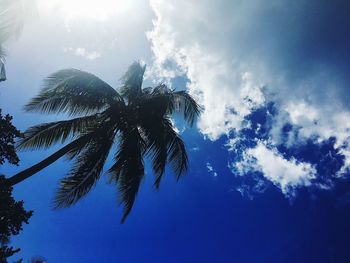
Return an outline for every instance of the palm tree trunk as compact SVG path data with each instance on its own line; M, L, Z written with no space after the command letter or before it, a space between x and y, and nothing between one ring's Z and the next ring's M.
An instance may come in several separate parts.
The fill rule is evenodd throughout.
M51 155L40 162L22 171L7 179L6 182L9 186L13 186L21 182L35 174L48 166L60 158L74 148L80 144L83 143L87 142L91 137L86 135L79 138L68 144L56 152Z

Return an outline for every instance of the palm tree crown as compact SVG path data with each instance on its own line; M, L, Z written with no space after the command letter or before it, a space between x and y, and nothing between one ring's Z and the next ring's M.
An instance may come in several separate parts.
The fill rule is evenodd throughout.
M155 186L158 188L168 162L178 178L185 172L188 166L188 159L184 143L174 128L170 118L175 111L181 112L186 120L191 126L200 112L200 108L192 97L184 91L175 91L162 84L152 88L142 88L143 76L146 68L136 61L129 68L122 79L122 86L118 92L99 78L89 73L74 69L67 69L56 72L46 79L44 87L39 94L30 101L24 108L28 111L34 111L44 113L66 113L74 118L67 120L41 124L32 127L25 131L23 139L19 142L18 147L22 149L31 149L46 148L56 143L70 142L65 146L47 159L52 158L47 162L38 165L8 179L12 185L21 181L64 155L70 159L74 159L74 164L67 176L62 179L54 202L56 208L67 207L75 203L90 191L100 177L106 160L114 142L118 143L112 166L108 170L111 182L117 184L120 196L120 200L124 205L123 222L131 210L144 174L144 159L146 155L150 156L155 176Z

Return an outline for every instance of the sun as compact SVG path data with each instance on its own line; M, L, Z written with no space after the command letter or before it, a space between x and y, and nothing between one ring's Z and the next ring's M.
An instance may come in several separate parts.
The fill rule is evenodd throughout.
M81 18L86 18L98 20L105 20L114 15L120 13L125 13L130 7L130 3L133 1L127 0L60 0L55 2L55 8L60 12L68 19Z

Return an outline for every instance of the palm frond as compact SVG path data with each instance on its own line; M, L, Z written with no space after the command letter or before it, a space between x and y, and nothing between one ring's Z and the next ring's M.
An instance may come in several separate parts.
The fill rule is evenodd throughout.
M163 131L167 147L167 155L168 159L167 160L170 164L174 172L178 179L188 168L188 159L184 142L182 140L178 134L175 130L170 120L166 118L162 119L163 125Z
M178 180L182 174L188 169L188 158L185 145L181 138L180 137L174 130L172 126L169 126L167 130L168 150L168 161L171 165L173 170L177 176Z
M23 26L23 18L24 20L23 11L24 13L22 2L18 0L1 0L0 3L0 44L5 42L10 38L17 37L22 30Z
M143 94L142 99L140 102L140 109L141 113L146 112L161 117L166 115L170 115L175 112L181 112L183 115L185 120L192 126L194 122L199 115L201 111L200 107L192 97L185 91L174 91L170 89L165 85L161 84L153 89L151 93L147 92Z
M123 126L124 122L123 118L121 118L125 109L123 105L114 105L105 111L96 115L98 115L98 121L92 125L85 128L84 131L84 136L90 136L92 137L99 136L100 133L104 133L107 130L114 130L116 134ZM81 144L76 147L66 154L66 157L71 160L75 158L88 147L88 144Z
M122 86L119 91L122 96L127 98L130 102L131 101L138 96L141 95L142 90L141 90L143 79L144 74L146 67L145 65L140 65L142 64L138 62L134 62L128 69L121 79L122 83Z
M121 131L121 136L119 150L115 158L115 163L109 170L112 179L118 184L118 188L120 201L124 205L124 209L123 216L121 222L123 223L127 217L131 210L135 200L141 182L144 175L143 153L145 148L145 144L137 128L135 127L128 130Z
M62 179L54 201L54 209L68 207L74 204L89 192L96 183L100 176L104 165L114 141L114 131L111 131L106 134L100 134L93 139L88 145L83 152L80 153L75 165L68 176Z
M16 38L22 30L23 26L23 9L22 2L18 0L0 0L0 82L6 80L5 59L6 53L3 44L8 40L12 38Z
M155 184L156 188L159 188L160 182L165 171L165 166L168 161L171 165L173 170L178 179L187 169L188 165L188 159L184 143L176 132L171 122L168 118L160 118L162 119L157 119L152 122L147 121L142 124L142 128L144 132L147 139L147 148L152 160L152 164L154 172L156 176Z
M56 143L64 143L67 139L71 139L82 133L86 132L90 127L97 126L99 118L99 113L91 116L75 118L70 120L47 123L41 124L31 127L24 132L24 136L17 144L17 149L33 149L46 148Z
M163 175L164 174L167 161L167 146L166 137L164 131L164 126L162 121L147 120L143 120L142 127L143 132L146 139L147 147L147 152L150 156L152 161L152 167L156 178L154 184L157 189L159 188L160 182Z
M45 113L67 113L71 115L95 113L96 112L122 100L119 94L109 85L94 75L86 72L74 69L65 69L54 73L45 80L44 87L40 92L38 96L34 97L25 107L25 111L35 111Z
M139 106L140 108L139 113L142 118L147 118L151 116L151 118L161 118L165 115L171 115L175 109L175 105L174 100L172 93L173 91L167 88L167 85L161 84L153 89L151 92L147 90L143 92L141 99L139 101Z
M200 115L201 109L200 107L194 99L185 91L177 91L172 93L173 97L175 106L175 110L180 111L183 113L184 117L185 120L192 126L197 117Z
M167 149L165 140L163 138L160 140L154 140L152 144L151 143L152 161L152 166L156 177L154 185L155 185L156 189L158 189L163 175L164 174L167 161Z

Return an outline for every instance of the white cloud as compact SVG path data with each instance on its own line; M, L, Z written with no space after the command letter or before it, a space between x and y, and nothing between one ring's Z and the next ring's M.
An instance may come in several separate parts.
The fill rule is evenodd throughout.
M85 48L80 47L76 48L70 47L64 47L63 50L64 53L73 53L74 55L82 57L88 60L94 60L100 57L101 57L101 54L99 52L95 51L89 51Z
M263 142L259 142L255 148L248 149L245 154L244 160L235 164L237 169L240 173L245 174L247 170L261 171L265 177L279 187L284 194L289 195L293 194L295 188L306 186L310 186L312 181L315 177L317 171L310 164L302 162L298 162L294 159L288 160L283 157L276 149L269 149Z
M88 51L84 48L76 48L75 53L78 56L80 56L89 60L94 60L100 57L102 55L99 52L95 51Z
M215 36L215 32L221 33L223 27L216 20L215 24L210 18L206 18L205 13L211 11L210 5L200 4L201 8L194 2L189 3L182 1L172 4L162 1L150 1L158 19L154 21L154 30L147 35L152 42L152 48L155 55L155 71L157 76L170 77L177 75L186 74L190 81L188 87L191 94L198 99L205 109L198 124L203 134L214 140L218 138L223 134L227 134L232 130L240 127L242 119L254 108L264 103L265 100L261 90L265 82L259 76L251 74L247 67L235 58L229 57L216 45L226 39L219 39ZM181 12L182 16L178 16L176 12Z
M210 162L207 162L206 165L207 168L209 173L213 175L211 176L217 177L218 175L214 168Z
M195 148L194 146L191 150L195 152L197 152L201 149L197 146Z
M346 171L350 163L349 137L350 133L350 112L348 104L349 98L346 81L346 67L334 59L329 61L329 44L327 32L320 32L321 42L315 40L309 32L318 32L314 24L304 18L314 14L312 10L306 7L304 1L296 1L292 6L287 6L277 1L266 2L254 1L238 1L220 0L215 2L207 0L201 1L193 1L179 0L175 2L152 0L150 2L156 16L153 30L148 33L154 55L154 74L167 78L185 74L189 80L187 87L189 91L205 109L197 125L203 135L214 140L235 130L239 131L245 124L241 121L256 108L263 105L267 102L274 101L280 112L273 118L273 128L270 134L269 142L273 147L281 142L281 129L288 122L298 128L298 136L288 138L287 147L302 143L307 139L328 140L331 136L336 138L336 148L347 158L340 174ZM305 184L310 181L290 181L291 177L288 173L286 178L274 177L273 171L266 168L272 164L265 163L264 172L272 174L270 178L281 186L282 190L293 184ZM287 167L302 174L303 169L307 167L292 161L284 160L281 156L275 160L280 161L280 167ZM325 15L332 9L325 7L318 11ZM333 24L340 30L347 30L345 25ZM318 20L319 25L328 25L328 21ZM258 154L257 149L250 154ZM338 47L337 52L344 50ZM320 52L307 55L311 52Z

